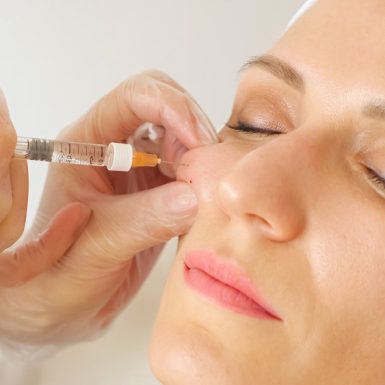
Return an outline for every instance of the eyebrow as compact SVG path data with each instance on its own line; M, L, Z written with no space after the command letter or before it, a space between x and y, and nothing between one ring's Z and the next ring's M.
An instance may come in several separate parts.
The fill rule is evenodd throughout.
M276 77L286 83L290 86L301 92L304 92L305 84L303 77L300 73L289 64L282 60L274 56L270 55L263 55L250 58L241 68L240 73L247 69L254 66L260 67L260 68L269 72Z
M305 88L305 82L303 77L296 69L286 62L272 55L263 55L261 56L256 56L252 57L241 67L240 72L244 71L251 67L256 66L271 73L273 75L286 83L290 86L303 93ZM385 120L385 99L378 99L364 106L362 110L362 114L370 118L381 120Z

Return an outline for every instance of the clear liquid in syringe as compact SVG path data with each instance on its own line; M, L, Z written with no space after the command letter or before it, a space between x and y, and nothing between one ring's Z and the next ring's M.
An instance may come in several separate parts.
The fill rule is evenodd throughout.
M33 160L38 160L58 163L95 166L106 166L106 154L107 146L105 145L69 142L65 142L54 140L50 140L35 138L20 138L19 136L14 156L17 158L21 158Z
M100 166L105 166L105 160L106 146L102 145L93 145L82 143L76 143L54 142L54 150L52 154L52 162L60 163L73 164L85 165Z

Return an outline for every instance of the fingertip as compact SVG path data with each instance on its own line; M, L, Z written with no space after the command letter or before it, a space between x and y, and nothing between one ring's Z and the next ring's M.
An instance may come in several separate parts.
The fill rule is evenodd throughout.
M69 204L72 208L74 210L78 212L80 216L82 216L87 217L91 215L92 211L92 209L86 204L82 202L74 202Z
M0 156L2 161L5 160L8 162L13 155L16 146L17 140L16 132L10 118L8 107L5 97L1 89L0 90L0 138L1 136L0 145Z
M179 166L180 160L182 157L189 149L182 143L174 135L170 133L166 133L164 141L162 145L161 159L166 163L159 164L159 170L165 175L170 178L175 178L177 170Z
M3 110L8 113L8 108L5 96L3 91L0 87L0 106L1 110Z
M168 215L172 217L178 217L185 218L189 216L195 216L198 206L198 201L196 196L193 190L187 183L183 182L173 182L168 185L168 190L165 195L165 203L164 207Z
M5 96L1 88L0 90L0 124L1 124L0 128L7 123L9 126L10 120L10 118L8 106Z
M185 182L176 181L163 186L162 197L162 205L156 209L158 213L159 223L162 224L166 223L168 224L158 231L164 234L164 239L168 239L173 236L185 234L195 221L199 208L198 200L192 188Z
M196 131L197 136L198 140L201 145L207 145L214 144L218 143L217 133L213 125L205 113L203 112L199 106L194 103L190 106L195 119Z

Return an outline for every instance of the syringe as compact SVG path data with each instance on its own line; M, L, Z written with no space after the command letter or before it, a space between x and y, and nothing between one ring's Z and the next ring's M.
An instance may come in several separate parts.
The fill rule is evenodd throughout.
M104 166L111 171L128 171L133 167L154 167L162 163L166 163L173 164L173 162L163 161L156 155L143 152L135 152L132 145L124 143L110 143L109 145L69 142L37 138L22 137L18 137L16 147L14 153L14 158L23 159L44 161L56 163L92 166Z

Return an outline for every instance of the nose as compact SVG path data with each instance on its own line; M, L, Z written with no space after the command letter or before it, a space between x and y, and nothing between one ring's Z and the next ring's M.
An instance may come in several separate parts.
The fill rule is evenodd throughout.
M200 147L190 150L183 155L179 162L187 166L182 166L178 167L176 175L176 180L182 180L190 184L196 195L201 206L216 208L217 199L216 194L218 184L221 179L226 175L228 171L245 153L240 150L222 143L213 145Z
M284 145L284 138L280 144L276 138L276 143L271 142L252 150L235 164L231 171L220 179L217 192L219 205L230 220L247 221L252 228L262 236L277 242L287 242L299 236L305 227L305 212L303 196L303 190L309 186L300 179L304 177L301 171L305 160L303 156L298 156L298 146Z

